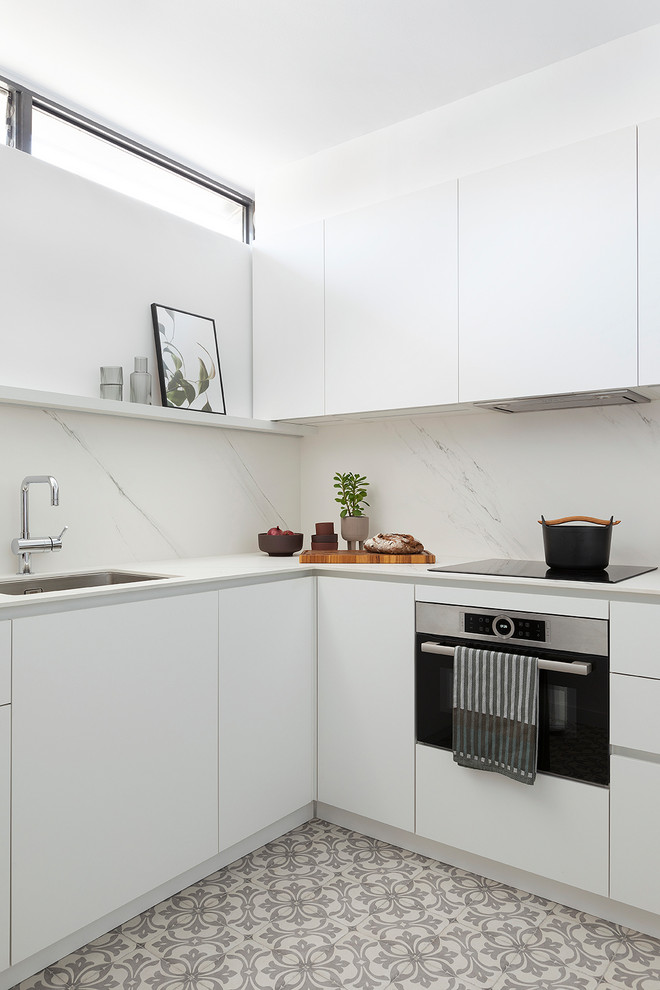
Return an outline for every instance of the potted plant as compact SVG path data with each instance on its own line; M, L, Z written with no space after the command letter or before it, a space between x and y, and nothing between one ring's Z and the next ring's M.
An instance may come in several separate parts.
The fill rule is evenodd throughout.
M366 500L368 483L365 476L350 472L344 473L337 472L334 477L334 487L336 491L335 501L341 505L341 535L347 542L349 550L363 549L363 544L369 533L369 517L364 514L363 507L370 505Z

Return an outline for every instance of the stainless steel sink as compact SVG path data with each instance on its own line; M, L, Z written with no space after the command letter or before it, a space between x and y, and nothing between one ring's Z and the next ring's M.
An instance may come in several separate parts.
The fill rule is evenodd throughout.
M167 576L141 573L134 573L111 570L90 572L57 576L39 576L31 575L14 579L10 581L0 581L0 595L12 595L19 596L66 590L121 585L129 583L167 580Z

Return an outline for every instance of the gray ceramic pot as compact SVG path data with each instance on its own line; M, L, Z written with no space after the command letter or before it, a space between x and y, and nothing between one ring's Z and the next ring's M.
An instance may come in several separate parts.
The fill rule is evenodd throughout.
M369 532L369 516L347 516L341 519L341 535L343 539L347 541L349 551L358 549L362 550L364 541L368 538Z

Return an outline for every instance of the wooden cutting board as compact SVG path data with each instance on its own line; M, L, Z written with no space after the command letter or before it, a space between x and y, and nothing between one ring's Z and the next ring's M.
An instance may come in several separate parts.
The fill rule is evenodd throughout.
M306 550L299 555L300 563L308 564L312 563L345 564L387 564L436 563L435 555L427 551L415 554L401 555L372 553L367 551L357 551L341 550L325 552Z

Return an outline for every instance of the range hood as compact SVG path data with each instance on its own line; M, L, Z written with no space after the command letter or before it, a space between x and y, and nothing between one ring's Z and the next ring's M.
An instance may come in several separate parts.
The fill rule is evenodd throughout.
M600 406L629 405L652 401L647 397L639 392L628 389L613 389L590 392L572 393L516 398L497 401L476 401L474 405L483 408L505 413L515 413Z

